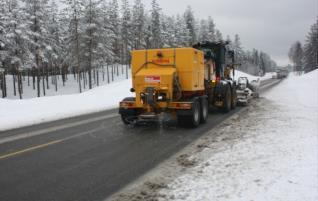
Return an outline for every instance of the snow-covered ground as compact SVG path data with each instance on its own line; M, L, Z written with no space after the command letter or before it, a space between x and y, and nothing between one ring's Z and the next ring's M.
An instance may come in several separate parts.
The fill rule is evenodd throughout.
M231 118L228 123L220 127L212 143L207 145L204 150L191 156L193 158L201 158L201 162L170 183L158 193L160 200L204 201L208 200L227 201L265 200L276 201L318 201L318 74L318 70L299 77L292 76L265 94L263 98L251 105L246 112L239 116Z
M15 100L11 100L11 98L18 98L13 96L12 85L9 83L8 90L9 99L0 99L0 131L26 126L61 119L100 111L117 107L119 102L125 97L133 96L134 94L130 93L131 83L131 79L125 81L125 74L116 78L117 82L109 84L103 83L104 85L85 92L80 94L78 92L78 86L71 75L65 87L59 86L58 92L56 93L52 84L50 91L46 91L48 96L37 98L29 98L35 96L36 92L29 87L26 87L27 79L24 84L25 87L23 96L30 99ZM237 72L237 76L251 76L241 72ZM60 85L62 84L60 80Z

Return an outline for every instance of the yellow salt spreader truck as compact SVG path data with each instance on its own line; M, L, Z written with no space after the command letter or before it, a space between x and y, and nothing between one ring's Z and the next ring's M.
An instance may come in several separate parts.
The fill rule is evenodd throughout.
M163 121L173 119L177 119L178 125L189 127L196 127L206 122L209 114L209 108L214 107L218 108L225 112L228 112L236 107L236 83L230 78L229 73L234 71L233 67L234 63L234 56L233 52L226 49L226 44L205 42L197 44L193 47L185 48L150 49L144 50L136 50L132 51L132 85L131 92L135 92L135 97L128 97L121 101L119 105L119 113L124 124L135 124L139 122L146 122Z

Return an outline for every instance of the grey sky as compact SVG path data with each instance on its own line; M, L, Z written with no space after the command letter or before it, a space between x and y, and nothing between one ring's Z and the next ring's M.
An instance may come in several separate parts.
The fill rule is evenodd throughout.
M318 15L318 0L157 0L165 14L172 15L179 13L183 13L188 4L193 8L196 17L203 18L211 16L214 20L218 29L220 29L224 36L229 35L233 38L236 33L240 35L244 48L249 49L253 48L260 49L270 54L275 61L280 65L285 65L289 62L287 54L291 44L297 40L304 42L305 37L311 26L315 21ZM143 0L149 10L151 0Z

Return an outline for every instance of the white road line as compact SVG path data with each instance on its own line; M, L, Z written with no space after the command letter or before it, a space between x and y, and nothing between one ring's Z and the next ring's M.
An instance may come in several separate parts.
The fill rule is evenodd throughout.
M44 134L69 128L85 124L88 124L94 122L111 118L116 117L119 115L117 114L109 114L111 115L100 116L102 117L97 117L89 119L71 123L66 124L58 126L51 127L32 132L18 134L13 136L7 137L0 139L0 144L2 144L13 141L27 138Z

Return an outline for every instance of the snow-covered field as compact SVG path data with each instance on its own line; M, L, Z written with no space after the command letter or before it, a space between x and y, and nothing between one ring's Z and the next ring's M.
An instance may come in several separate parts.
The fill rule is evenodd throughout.
M190 157L201 158L201 162L170 183L158 193L160 200L204 201L208 200L229 201L242 201L251 200L260 201L264 200L273 201L318 201L318 75L318 70L299 77L292 76L265 94L262 99L250 106L245 114L230 119L225 126L220 127L212 144L207 145L203 151Z
M57 94L52 85L49 91L47 91L48 96L37 98L29 98L35 96L36 92L29 88L25 87L23 96L30 99L15 100L7 99L0 99L0 131L26 126L61 119L100 111L117 107L119 102L125 97L133 96L134 94L130 93L131 83L131 79L125 81L124 74L122 76L117 78L117 82L109 84L104 83L104 85L85 92L81 94L78 93L78 86L71 75L65 87L59 86L59 90ZM14 98L12 92L12 86L8 85L8 92L9 98ZM252 80L252 76L241 72L237 72L237 76L250 76Z

